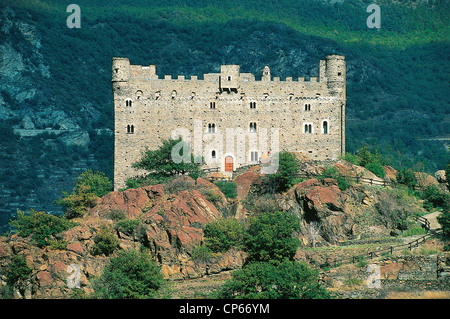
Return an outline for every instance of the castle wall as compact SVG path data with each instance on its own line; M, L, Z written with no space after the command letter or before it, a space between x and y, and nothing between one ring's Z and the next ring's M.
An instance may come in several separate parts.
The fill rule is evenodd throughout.
M297 79L272 77L267 67L261 81L255 81L254 75L247 73L240 73L239 66L222 66L220 73L205 74L202 81L196 76L191 76L188 80L184 75L174 78L170 76L158 77L154 66L130 65L128 59L120 58L113 58L113 82L115 117L115 159L114 178L115 189L123 188L126 178L140 174L130 166L141 158L142 153L146 148L157 149L163 139L168 139L178 132L190 138L192 150L196 153L204 156L207 166L225 168L224 159L228 154L233 157L233 168L252 163L251 152L258 151L258 159L280 150L301 152L316 160L336 159L345 151L345 62L341 56L327 56L327 60L320 61L319 78L311 78L308 82L301 77ZM271 142L272 134L277 128L279 145ZM233 134L237 135L234 143L229 143ZM256 132L250 132L252 126L256 124ZM214 149L215 159L211 157ZM214 123L214 133L211 127Z

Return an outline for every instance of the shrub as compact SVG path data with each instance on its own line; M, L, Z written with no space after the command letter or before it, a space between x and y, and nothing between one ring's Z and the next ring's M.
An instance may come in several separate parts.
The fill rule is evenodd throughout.
M425 188L422 193L421 196L425 201L424 206L426 206L427 210L431 210L433 208L443 207L446 203L450 201L450 196L439 189L439 187L435 185L431 184L430 184L425 187Z
M31 236L32 240L40 247L46 246L53 237L55 235L77 225L70 221L60 217L52 215L42 211L39 212L31 209L27 215L24 211L18 210L16 219L10 221L10 225L14 227L19 236L26 237Z
M264 212L259 214L255 217L250 218L248 227L244 234L244 244L248 253L247 261L263 261L280 262L285 259L292 260L295 254L300 241L297 237L293 236L294 231L298 231L300 226L299 218L292 213L276 211L278 212Z
M203 192L207 200L213 203L220 203L222 200L222 196L218 193L213 190L209 189L208 189Z
M383 165L376 161L375 161L367 164L365 167L367 169L373 173L378 177L383 178L385 177L385 171Z
M152 298L157 296L158 292L163 286L165 281L161 273L160 268L147 252L140 252L133 250L123 251L118 252L117 257L111 258L110 264L106 266L101 277L94 282L93 286L96 294L99 298L110 299L137 299Z
M223 182L219 181L214 184L219 187L220 191L224 194L226 198L231 198L233 199L237 197L236 188L236 183L232 182Z
M417 182L414 171L410 169L403 168L403 169L397 171L396 178L397 182L401 184L405 185L411 189L415 189L414 188L417 184Z
M306 264L286 260L276 265L269 262L254 262L247 265L242 269L233 272L231 279L225 282L218 292L218 297L226 299L322 299L329 298L329 295L319 282L318 271L309 269Z
M20 281L26 281L31 276L32 270L27 265L25 257L16 255L14 255L10 263L6 267L5 275L6 277L6 283L11 286L13 286Z
M298 170L299 161L297 159L294 154L284 151L279 153L275 154L273 160L278 156L278 170L273 174L268 174L264 176L262 186L262 191L270 193L281 192L286 190L295 185L296 178L296 174Z
M103 254L107 256L108 256L118 248L119 244L119 242L115 235L106 227L102 227L99 232L94 238L94 244L92 248L92 254L95 255L99 255Z
M238 220L234 219L223 219L207 224L204 229L205 245L213 252L224 252L228 250L233 247L241 248L243 241L243 235L244 229L242 224Z
M86 213L88 209L92 207L97 197L94 193L90 192L89 186L84 185L80 185L74 189L74 193L70 194L66 192L63 192L64 197L55 201L55 203L65 208L65 217L70 219L75 218L82 217Z
M119 221L114 227L114 229L119 231L129 236L133 234L135 231L142 223L140 220L136 219L126 219L128 220Z
M79 188L83 185L88 187L89 192L94 193L96 196L101 197L112 191L113 187L112 181L106 176L104 172L98 171L93 171L91 168L78 176L75 188Z
M342 190L347 190L350 186L351 184L347 177L342 176L338 169L336 167L332 166L327 166L329 167L325 167L325 171L322 172L321 175L317 176L318 179L322 179L327 177L332 178L336 180L338 184L338 187Z
M199 245L192 250L191 255L192 260L197 261L206 261L212 258L213 257L213 253L211 249L208 246L204 245Z

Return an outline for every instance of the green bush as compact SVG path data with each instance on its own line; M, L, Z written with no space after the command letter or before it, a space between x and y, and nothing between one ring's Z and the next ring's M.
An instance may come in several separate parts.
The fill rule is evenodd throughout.
M237 197L236 188L236 183L232 182L225 182L217 181L219 182L215 182L215 185L219 187L220 191L224 194L226 198L231 198L233 199Z
M247 261L263 261L280 262L285 259L292 260L300 243L299 239L294 236L294 232L299 230L300 224L298 217L291 213L278 211L276 212L265 212L261 213L256 216L249 219L249 224L244 234L244 244L248 253Z
M192 260L197 261L206 261L212 258L213 256L213 252L208 246L204 245L199 245L192 250L191 255Z
M70 219L82 217L86 213L89 208L93 207L94 204L97 198L95 194L91 192L89 186L85 185L81 185L73 189L75 191L71 194L63 191L64 198L54 201L58 205L64 207L65 213L65 217Z
M412 189L417 185L417 179L416 179L414 171L410 169L405 168L401 168L403 169L398 170L396 175L396 179L398 183L405 185L409 188Z
M335 179L338 183L338 187L342 190L347 190L351 185L351 181L350 183L349 179L344 176L342 176L338 169L336 167L332 166L327 166L323 172L318 176L317 177L318 179L331 178Z
M319 282L318 270L310 270L306 264L286 260L276 265L269 262L254 262L247 265L240 270L234 271L231 279L225 282L218 292L218 298L229 299L325 299L330 297L326 290Z
M31 209L28 214L23 211L18 210L17 213L16 219L10 221L10 225L13 226L18 235L24 237L31 236L32 240L40 247L46 246L53 237L54 235L67 230L76 225L76 224L64 218L52 215L42 211L36 211Z
M383 178L385 177L385 171L383 165L377 161L375 161L367 164L365 167L367 169L373 173L378 177Z
M94 238L94 244L92 248L92 255L104 255L108 256L114 252L119 246L119 242L115 235L106 227L102 227L99 232Z
M94 281L93 286L97 297L105 299L141 299L157 297L160 290L164 285L165 281L161 273L160 268L147 252L143 251L141 252L133 250L127 251L119 251L116 257L110 259L110 264L105 267L101 277Z
M114 229L119 231L129 236L133 234L135 231L142 223L140 220L136 219L126 219L128 220L124 220L117 222L115 226L114 225Z
M10 263L6 267L5 273L6 279L6 283L10 286L14 286L17 282L22 281L26 281L30 276L32 272L32 269L28 267L25 257L17 255L14 255Z
M90 193L94 193L96 196L101 197L112 191L113 187L112 181L106 176L104 172L98 171L93 171L91 168L78 176L75 188L79 188L83 185L88 187Z
M204 229L204 237L205 245L213 252L224 252L228 250L233 247L241 248L243 241L244 227L238 220L234 219L223 219L207 224Z
M433 208L437 208L442 207L447 203L450 201L450 196L444 192L440 190L438 186L432 184L428 184L420 195L421 198L425 200L424 205L424 207L428 210L432 210Z
M222 197L221 194L211 189L208 189L203 192L207 200L213 203L219 203L222 201Z
M282 151L282 152L274 154L272 161L276 160L278 157L278 170L273 174L268 174L264 176L262 186L262 192L272 193L285 191L294 185L296 181L296 174L298 171L299 162L293 153Z

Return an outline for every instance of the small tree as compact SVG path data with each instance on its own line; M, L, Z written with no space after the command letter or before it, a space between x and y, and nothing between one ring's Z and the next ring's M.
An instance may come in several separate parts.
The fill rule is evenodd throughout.
M411 189L415 189L414 188L417 184L417 182L414 171L410 169L402 168L404 169L399 170L396 175L396 179L398 183L403 184L407 186Z
M244 227L238 220L234 219L223 219L207 224L204 229L205 245L209 248L214 252L224 252L228 250L233 247L241 248L243 241Z
M28 214L23 211L18 210L16 218L10 221L10 225L14 227L19 236L26 237L31 236L33 242L37 244L37 246L42 247L46 246L52 238L53 236L70 228L76 225L75 223L60 217L49 214L43 211L36 211L31 209Z
M64 207L66 218L77 218L82 216L86 213L88 209L92 207L98 197L102 197L112 190L112 181L102 172L89 169L78 176L76 184L71 193L63 191L63 198L55 200L55 203L60 206Z
M77 179L75 189L79 188L83 186L89 186L89 192L94 193L96 196L101 197L112 191L113 187L112 181L106 176L104 172L98 171L94 171L90 169L80 174Z
M269 262L256 262L246 265L243 269L233 272L231 279L224 283L218 294L218 298L231 299L325 299L330 297L329 295L319 282L318 271L309 269L305 264L286 260L276 265Z
M195 179L201 175L200 167L203 160L198 160L199 163L195 162L194 156L190 151L190 146L180 138L175 140L171 139L167 140L163 140L160 148L156 150L146 150L140 160L133 164L133 167L137 169L143 169L149 172L148 177L158 180L163 181L173 176L186 174Z
M119 242L115 235L106 227L101 227L99 232L94 238L94 244L92 248L92 255L100 255L104 254L104 255L108 256L114 252L119 246Z
M94 281L94 289L96 294L99 298L110 299L139 299L152 298L157 296L158 292L163 286L165 281L161 272L160 268L147 252L141 252L132 250L118 252L117 257L110 258L110 264L106 266L101 277Z
M276 211L278 212L264 212L250 219L248 227L244 235L244 244L248 252L247 261L265 261L280 262L285 259L292 260L300 243L299 239L293 235L294 231L298 231L300 227L299 219L292 213Z
M263 180L263 188L266 192L273 193L287 190L295 184L295 175L298 171L298 167L299 163L297 159L293 153L283 151L273 156L278 156L278 169L276 173L266 175Z

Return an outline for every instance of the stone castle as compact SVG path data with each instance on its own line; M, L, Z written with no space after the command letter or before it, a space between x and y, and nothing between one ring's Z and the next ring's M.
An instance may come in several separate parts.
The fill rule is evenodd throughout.
M269 67L264 67L260 79L249 73L241 73L239 65L222 65L219 73L204 74L202 78L195 76L174 78L170 75L158 76L154 65L145 66L131 65L128 58L112 57L112 80L115 117L114 186L116 190L124 187L126 179L143 173L132 168L132 164L140 159L146 149L157 149L163 140L180 136L191 145L192 153L203 156L206 167L218 167L223 173L235 171L238 167L270 159L271 155L282 150L302 153L314 160L335 160L345 152L346 65L344 56L329 55L319 62L319 77L293 79L289 77L283 80L278 77L272 77Z

